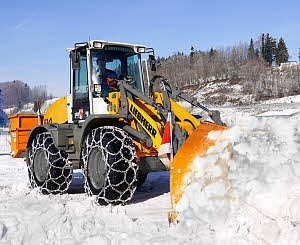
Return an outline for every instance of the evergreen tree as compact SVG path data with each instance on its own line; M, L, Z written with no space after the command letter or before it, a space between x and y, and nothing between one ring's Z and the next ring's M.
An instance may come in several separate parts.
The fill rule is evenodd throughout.
M265 40L264 33L262 33L261 42L261 56L264 60L265 56Z
M282 37L279 40L278 45L276 51L276 57L275 55L276 64L279 65L282 63L284 63L288 61L288 57L289 57L288 51L285 43Z
M267 33L265 39L264 57L265 61L269 63L270 66L272 63L272 57L271 44L270 37L269 33Z
M193 46L191 46L190 53L190 65L193 65L194 63L194 57L195 51Z
M267 33L264 44L265 45L264 50L264 57L265 61L269 63L270 67L271 66L274 60L276 52L276 40Z
M193 55L195 51L193 46L191 46L191 47L190 51L191 49L190 55Z
M255 57L258 58L259 56L259 49L257 47L255 50Z
M299 55L298 53L299 63L300 61L300 47L299 49Z
M211 48L209 52L209 57L213 57L216 53L216 49L215 51L211 46Z
M248 48L248 59L254 59L256 55L255 54L254 46L253 39L251 38L249 47Z

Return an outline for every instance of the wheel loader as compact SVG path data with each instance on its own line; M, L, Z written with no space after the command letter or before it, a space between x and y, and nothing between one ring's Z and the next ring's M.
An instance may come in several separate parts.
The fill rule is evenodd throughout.
M176 205L180 199L184 190L184 177L190 170L190 164L195 157L205 153L214 142L206 138L209 132L215 130L223 130L227 128L221 120L219 112L210 110L185 94L181 90L170 85L166 78L156 75L150 80L148 74L148 69L144 64L149 63L152 71L156 71L154 49L140 45L97 40L86 42L76 43L74 47L69 49L70 65L70 94L59 99L51 105L43 116L43 123L32 128L26 144L26 158L30 183L32 188L39 187L43 194L60 194L67 191L71 182L73 169L82 169L84 177L84 183L85 191L90 195L95 195L97 202L101 205L113 205L124 204L132 198L137 187L143 184L149 172L164 171L170 170L170 189L172 210L169 214L169 221L175 221L177 216ZM186 101L205 110L212 120L208 121L203 121L190 113L180 105L182 101ZM105 60L105 69L114 76L109 78L96 66L99 59ZM161 153L163 143L167 143L167 152ZM145 55L149 55L146 62L141 58Z

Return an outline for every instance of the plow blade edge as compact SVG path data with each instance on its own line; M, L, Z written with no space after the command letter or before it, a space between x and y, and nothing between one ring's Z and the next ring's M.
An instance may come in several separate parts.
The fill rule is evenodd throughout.
M178 211L176 210L176 206L182 197L186 186L185 181L186 175L192 171L191 167L195 158L198 157L202 157L206 155L207 151L210 147L215 145L215 140L212 140L207 137L210 131L218 131L227 129L226 127L218 125L213 123L207 122L202 122L187 139L177 152L170 166L170 192L172 212L171 210L168 215L169 221L172 223L176 221L178 215Z

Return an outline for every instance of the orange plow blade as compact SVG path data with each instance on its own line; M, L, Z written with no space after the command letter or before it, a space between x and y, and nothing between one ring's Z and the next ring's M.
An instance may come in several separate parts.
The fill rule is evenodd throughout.
M210 131L216 131L225 130L228 128L213 123L207 122L202 122L187 139L177 152L174 158L170 164L170 189L171 203L172 211L169 212L168 217L170 223L173 223L177 220L178 212L176 208L177 203L181 200L185 187L185 179L186 175L192 171L191 166L193 162L196 157L201 157L206 155L207 151L210 147L215 145L215 140L211 140L207 137Z

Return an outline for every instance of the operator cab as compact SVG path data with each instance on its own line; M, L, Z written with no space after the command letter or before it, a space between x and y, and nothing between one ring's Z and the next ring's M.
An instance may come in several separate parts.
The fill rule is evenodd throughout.
M71 112L72 116L72 120L83 120L90 115L99 114L109 114L107 110L107 98L109 93L118 91L118 87L117 84L119 80L124 80L144 93L145 89L143 77L143 73L141 55L146 52L146 47L139 45L114 42L100 41L89 41L91 42L80 43L76 43L75 48L68 50L70 51L71 73L71 80L70 87L72 98ZM149 50L154 53L153 49Z
M144 93L144 86L140 56L140 54L136 54L131 48L114 46L105 46L103 50L91 50L92 74L92 83L93 87L92 91L94 96L97 96L97 93L101 94L102 97L107 97L109 92L118 90L118 86L113 84L109 86L107 79L110 78L117 80L122 80L126 77L130 78L130 84L138 89Z

